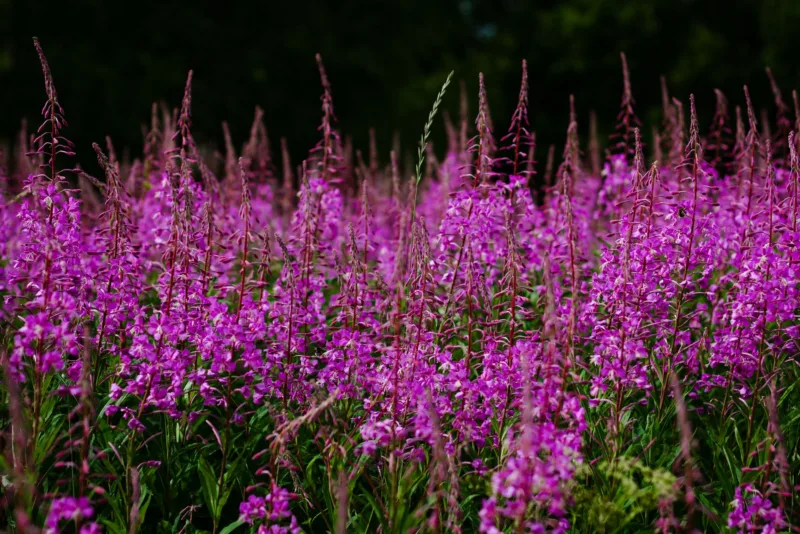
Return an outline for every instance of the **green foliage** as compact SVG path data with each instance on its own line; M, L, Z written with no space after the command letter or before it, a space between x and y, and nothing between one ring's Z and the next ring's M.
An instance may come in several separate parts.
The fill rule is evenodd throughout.
M588 532L607 533L641 531L649 527L649 522L641 522L642 519L657 512L661 504L671 504L678 496L675 476L665 469L648 467L641 461L625 457L621 457L614 461L603 460L591 468L583 466L581 475L591 482L584 486L579 484L576 489L572 520L576 532Z

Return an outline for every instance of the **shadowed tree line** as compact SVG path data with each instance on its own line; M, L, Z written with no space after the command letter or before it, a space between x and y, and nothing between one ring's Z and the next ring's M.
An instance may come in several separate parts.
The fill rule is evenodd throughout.
M506 130L519 80L521 59L527 58L530 72L532 128L538 135L537 160L544 161L548 144L562 142L568 115L568 94L575 94L580 133L585 140L590 108L597 111L601 136L612 130L622 88L618 52L627 52L638 115L643 118L645 133L660 117L659 75L665 75L672 94L684 100L695 92L701 123L708 125L714 110L714 87L724 91L733 105L743 102L742 85L748 83L758 106L772 103L765 67L769 64L786 97L800 82L796 63L797 41L790 32L800 24L800 2L789 0L706 2L687 0L642 0L624 5L614 0L568 0L557 2L464 0L460 1L338 1L235 3L196 1L191 3L74 1L0 0L0 135L0 140L13 140L23 117L36 118L41 100L40 70L30 38L36 34L49 51L50 61L81 165L96 171L90 144L110 135L119 153L140 154L143 142L142 125L148 121L151 102L162 99L172 106L178 105L187 71L194 68L194 128L198 143L222 148L222 120L228 121L237 146L246 141L256 104L262 107L273 150L279 150L279 137L287 137L295 166L315 143L314 126L319 123L319 83L313 54L321 53L328 69L340 128L366 153L369 127L375 127L382 160L387 161L393 134L399 131L404 153L412 153L433 97L450 69L466 85L472 118L476 108L478 72L484 72L495 129ZM458 119L458 90L449 92L442 107ZM445 135L441 126L434 132L433 143L441 149Z

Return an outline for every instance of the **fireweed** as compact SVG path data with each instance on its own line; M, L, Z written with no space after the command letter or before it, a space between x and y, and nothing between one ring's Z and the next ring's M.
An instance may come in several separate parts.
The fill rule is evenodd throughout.
M624 54L621 112L604 160L593 112L585 157L573 98L560 165L549 149L543 179L536 176L535 133L530 132L527 65L507 134L498 139L481 74L475 122L462 84L460 125L446 117L447 153L437 155L427 141L450 77L427 120L413 180L405 181L397 145L383 167L373 131L367 161L337 129L332 87L320 57L316 57L322 85L320 141L296 169L283 139L279 174L260 107L240 154L224 123L225 154L215 159L192 137L192 72L177 110L154 104L141 160L118 160L111 140L93 146L102 180L69 165L73 150L49 65L37 41L45 82L44 123L33 133L22 131L13 163L0 165L0 278L2 343L2 490L0 526L13 532L543 532L788 532L797 522L800 427L798 372L800 135L771 72L767 71L777 110L775 131L757 121L747 89L734 121L721 91L709 131L700 129L693 95L686 104L670 96L662 78L663 120L648 142L657 161L647 161Z

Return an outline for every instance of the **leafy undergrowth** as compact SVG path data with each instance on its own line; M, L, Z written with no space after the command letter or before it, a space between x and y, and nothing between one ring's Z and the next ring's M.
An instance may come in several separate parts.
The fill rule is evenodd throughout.
M337 132L331 88L318 56L323 91L320 141L295 173L284 143L279 176L259 108L248 141L238 153L226 130L225 156L216 157L196 145L191 132L191 72L180 110L154 109L141 160L119 161L110 142L95 147L103 180L67 165L73 149L61 132L66 123L47 62L37 42L45 79L44 124L32 135L22 133L12 173L3 170L0 236L2 388L2 493L0 527L12 532L338 532L790 532L798 521L797 486L800 473L800 395L798 379L798 128L775 83L775 127L757 123L746 91L744 120L738 106L734 133L722 93L710 129L701 132L691 97L686 129L684 104L664 94L664 122L650 142L656 162L646 164L626 67L619 127L603 159L594 133L583 156L575 112L571 113L561 165L535 165L533 135L528 131L526 71L507 136L496 139L481 76L475 125L466 120L466 98L459 126L446 121L449 143L442 160L427 142L450 77L425 124L415 169L401 169L396 149L384 166L373 143L366 161Z

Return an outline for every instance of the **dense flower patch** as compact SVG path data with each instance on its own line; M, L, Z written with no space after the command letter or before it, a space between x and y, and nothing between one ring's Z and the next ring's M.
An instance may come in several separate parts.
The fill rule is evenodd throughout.
M320 142L296 170L284 144L279 175L259 108L247 143L237 151L227 130L225 155L217 157L195 143L191 129L191 72L179 110L154 108L142 158L121 162L110 143L94 146L103 179L67 167L74 148L62 134L66 121L45 56L37 44L45 79L44 123L32 136L23 131L12 171L3 166L0 237L3 475L0 526L13 532L611 532L787 532L797 525L800 427L798 376L800 233L798 128L773 81L777 116L773 130L757 121L748 94L732 128L722 93L710 130L701 130L692 96L686 105L664 93L664 122L649 142L653 163L645 155L626 66L618 130L603 158L594 125L584 156L575 111L570 114L561 164L536 165L528 119L527 70L507 135L497 139L481 76L476 121L448 122L448 151L437 155L427 141L446 83L425 126L415 170L401 168L397 149L384 166L373 143L366 160L336 130L331 86L318 56L323 91Z

